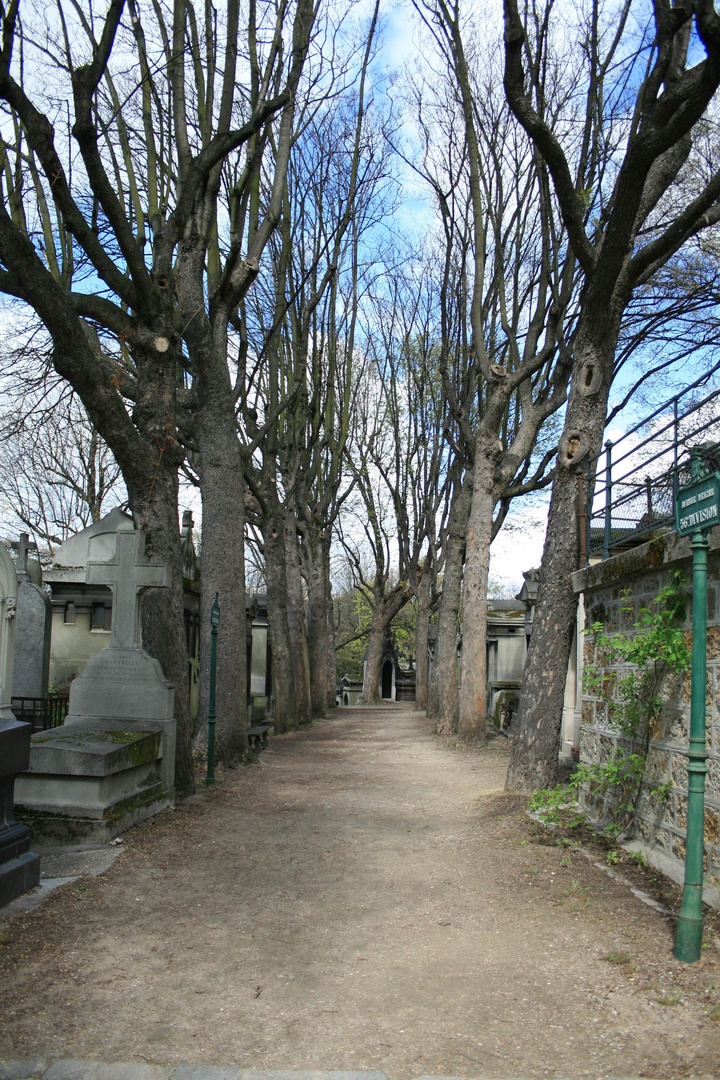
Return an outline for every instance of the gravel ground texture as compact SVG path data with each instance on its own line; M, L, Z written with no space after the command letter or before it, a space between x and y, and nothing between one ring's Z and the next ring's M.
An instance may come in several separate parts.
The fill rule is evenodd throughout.
M689 966L672 959L673 919L641 901L623 881L602 872L595 852L540 829L526 814L527 798L503 793L508 743L498 739L485 749L465 748L432 733L429 720L409 707L346 708L300 732L274 738L257 764L221 774L221 783L126 833L119 858L98 876L83 876L51 893L37 909L9 918L0 929L0 1058L69 1058L171 1065L187 1061L251 1069L378 1070L397 1080L431 1074L492 1077L717 1076L720 1072L720 938L717 919L709 916L703 959ZM662 902L677 904L678 887L660 884Z

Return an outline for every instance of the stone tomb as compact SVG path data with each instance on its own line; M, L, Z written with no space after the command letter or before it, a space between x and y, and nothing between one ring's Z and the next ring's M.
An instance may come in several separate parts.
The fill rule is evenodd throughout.
M48 696L52 608L50 597L41 587L41 570L38 562L28 560L28 553L37 549L37 544L29 542L28 533L23 533L13 547L18 552L15 567L18 584L17 607L15 634L12 698L42 699Z
M175 745L174 688L164 677L160 666L140 645L140 599L143 591L151 587L169 587L169 568L152 562L144 553L145 534L125 525L115 533L115 556L106 563L89 559L86 566L87 583L108 585L113 591L112 623L108 647L88 661L82 674L71 684L68 716L63 727L33 735L29 769L16 782L17 813L30 823L34 840L46 843L109 840L134 823L148 817L173 802Z
M16 720L10 708L13 662L13 651L17 597L17 582L14 565L4 546L0 544L0 906L3 906L39 883L40 859L38 855L30 851L29 829L15 820L13 812L13 797L16 774L27 767L30 754L31 726Z

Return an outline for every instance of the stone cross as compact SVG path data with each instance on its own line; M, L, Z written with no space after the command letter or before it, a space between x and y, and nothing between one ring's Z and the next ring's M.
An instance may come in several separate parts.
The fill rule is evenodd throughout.
M37 543L29 541L29 534L25 533L20 533L19 541L10 543L13 550L17 552L17 558L15 566L17 577L22 580L29 580L29 574L27 566L28 552L38 552Z
M170 587L170 569L164 564L152 563L145 553L145 533L139 530L117 531L117 545L115 558L106 562L88 561L86 568L86 581L91 584L101 584L110 586L113 593L113 604L111 634L108 648L132 648L140 645L139 622L140 595L149 587Z

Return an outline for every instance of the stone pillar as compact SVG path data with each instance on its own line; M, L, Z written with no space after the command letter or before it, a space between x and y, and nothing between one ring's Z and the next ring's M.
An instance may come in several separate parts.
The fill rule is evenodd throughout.
M0 544L0 906L3 906L39 883L40 869L40 857L30 851L29 829L15 821L13 810L15 777L28 766L30 750L31 726L17 721L12 713L10 702L13 673L13 652L17 598L17 582L14 565L4 546Z

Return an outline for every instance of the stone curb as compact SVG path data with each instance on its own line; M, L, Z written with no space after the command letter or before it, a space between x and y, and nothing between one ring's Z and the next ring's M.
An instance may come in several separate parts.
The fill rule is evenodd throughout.
M62 1059L49 1063L43 1059L34 1058L8 1061L0 1061L0 1080L389 1080L385 1073L373 1071L254 1070L235 1067L225 1067L185 1064L178 1066L165 1066L129 1063L105 1063L72 1059Z
M351 1071L259 1070L190 1064L175 1066L127 1063L105 1063L72 1059L61 1059L48 1063L46 1059L33 1058L0 1061L0 1080L389 1080L386 1073L371 1070ZM470 1080L469 1076L424 1075L414 1080ZM601 1080L640 1080L640 1078L605 1076ZM706 1076L689 1076L686 1080L714 1080ZM481 1076L472 1080L482 1080Z

